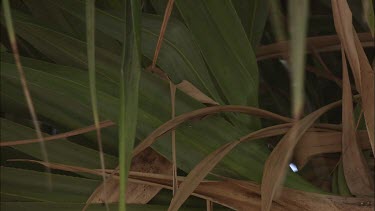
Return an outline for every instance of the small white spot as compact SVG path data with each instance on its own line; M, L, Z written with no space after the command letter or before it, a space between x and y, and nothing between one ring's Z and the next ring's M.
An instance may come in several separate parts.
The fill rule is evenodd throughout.
M294 163L290 163L289 165L293 172L298 172L298 168L297 167Z
M288 70L289 70L289 66L287 61L283 59L281 59L279 60L282 65Z

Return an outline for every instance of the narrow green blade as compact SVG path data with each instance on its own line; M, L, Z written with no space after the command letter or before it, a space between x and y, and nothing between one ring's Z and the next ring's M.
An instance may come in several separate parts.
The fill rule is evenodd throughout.
M289 8L290 32L291 39L290 44L290 66L292 77L292 113L295 118L300 118L303 113L304 103L304 95L305 87L304 89L305 71L304 67L305 65L305 52L306 46L305 42L306 38L307 25L309 6L309 1L307 0L302 1L298 0L289 0L288 4Z
M141 23L140 25L141 17L141 7L138 0L125 1L125 17L123 49L120 83L120 100L119 129L119 146L120 180L120 192L119 211L126 211L125 198L127 179L131 161L131 156L136 136L137 119L138 111L138 95L139 83L141 72Z

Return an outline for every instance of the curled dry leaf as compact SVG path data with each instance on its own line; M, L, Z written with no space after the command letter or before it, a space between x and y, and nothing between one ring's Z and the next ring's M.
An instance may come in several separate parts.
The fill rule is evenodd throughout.
M332 7L335 26L337 32L352 70L357 90L361 95L362 103L366 125L373 153L375 154L375 144L374 139L375 127L374 120L375 122L374 107L374 71L371 66L364 51L358 36L352 24L352 14L346 0L332 0ZM372 48L374 41L372 38Z
M306 211L327 210L335 210L370 211L374 209L374 199L371 197L360 197L352 198L310 193L284 188L281 197L273 203L273 210L279 211L290 210ZM261 190L259 185L251 182L229 179L225 181L202 181L192 195L202 198L233 209L240 210L258 211L260 208L260 194ZM171 190L172 190L173 177L169 175L149 173L137 172L129 171L129 181L133 183L150 185ZM58 169L73 172L82 172L91 173L95 175L101 175L100 170L95 170L74 166L46 163L42 161L22 160L29 162L36 162L54 169ZM184 177L177 177L178 181L182 182L186 180ZM113 178L119 179L118 175L114 173ZM114 172L111 170L107 170L108 173Z
M164 36L166 30L167 24L169 20L173 8L174 2L174 0L168 0L168 2L165 11L163 20L158 38L158 39L152 63L152 67L153 69L156 65L156 64L161 47Z
M253 107L247 106L226 105L224 106L216 106L199 109L189 112L185 113L174 118L166 122L155 130L135 148L133 152L133 156L134 156L153 144L156 139L167 132L175 128L179 125L185 122L193 119L200 118L205 116L222 112L236 112L265 118L278 120L284 122L290 122L291 120L290 118L284 117L274 113L268 111Z
M353 33L352 18L352 14L348 5L345 1L339 0L332 0L332 9L336 31L348 57L349 62L353 70L353 74L355 81L356 87L359 92L361 91L360 68L358 56L355 45L354 40Z
M172 200L170 205L169 210L178 210L184 202L193 192L208 174L234 147L243 142L258 139L284 134L294 125L291 123L287 123L264 128L259 130L251 133L239 139L239 141L233 141L226 144L222 146L210 154L201 161L189 174L186 178L186 180L182 183L180 188L175 196ZM311 129L314 130L314 128Z
M150 173L169 174L172 168L172 164L166 159L152 149L148 148L133 158L131 166L131 171L144 172ZM135 183L131 182L127 185L126 198L126 202L134 204L145 204L149 202L161 189L160 187L152 186L145 184L141 184ZM119 182L118 177L112 174L107 180L107 191L104 191L103 183L96 189L87 201L87 203L103 203L103 201L107 201L108 203L117 202L119 201Z
M186 80L183 80L182 82L176 85L175 85L177 89L201 103L209 105L219 105L219 103L213 100L213 99L206 95L193 85L193 84ZM163 80L168 81L172 83L167 74L162 70L159 68L150 66L146 68L146 70L156 74L158 76Z
M310 47L306 49L306 53L312 53L312 48L316 50L317 53L321 52L338 51L341 49L340 41L337 35L325 35L323 36L319 36L306 38L306 44ZM256 53L257 60L259 61L267 59L285 57L289 51L288 47L289 45L289 41L283 41L275 43L258 47ZM365 47L370 48L374 46L374 42L373 38L370 33L359 33L358 35L361 46Z
M197 88L192 84L188 81L184 80L183 81L175 86L181 91L190 96L196 100L202 103L210 105L219 105L219 103L218 103L203 93Z
M258 138L273 136L288 131L284 129L289 129L292 123L284 124L273 126L256 131L235 141L229 142L225 144L207 156L198 164L191 170L186 179L181 185L175 196L173 198L171 202L168 210L173 211L178 210L189 196L191 195L198 186L208 174L230 151L240 143L248 140L252 140Z
M361 94L362 104L366 126L368 132L370 143L372 147L373 154L375 155L375 122L374 124L375 119L375 115L374 111L375 107L375 82L374 71L369 62L364 51L359 42L358 35L354 32L354 36L355 40L356 48L359 56L361 69L361 90L362 88Z
M234 142L230 142L224 145L209 155L195 167L189 174L184 182L180 186L173 198L168 209L170 211L177 211L182 205L189 196L193 193L196 188L204 178L222 158L232 149L240 142L235 140Z
M280 193L280 189L284 180L288 167L289 162L292 156L293 151L296 145L303 135L320 116L329 110L341 104L341 100L327 105L317 110L300 120L295 122L293 126L288 132L280 141L266 161L262 179L261 192L262 197L261 201L262 205L262 210L267 211L271 209L272 202L276 196Z
M369 195L373 194L373 183L368 166L364 157L361 149L357 141L357 137L353 112L353 108L352 95L350 85L349 76L347 68L346 59L343 51L342 53L343 67L343 94L342 98L343 102L342 111L342 122L343 126L342 139L342 157L344 173L347 184L351 193L355 195Z
M326 153L334 153L342 151L342 133L340 132L331 131L327 132L308 131L301 139L298 143L295 149L294 154L294 163L297 165L298 169L302 169L307 163L311 159L315 156ZM367 131L358 131L357 136L359 143L362 149L370 149L371 147L368 137Z

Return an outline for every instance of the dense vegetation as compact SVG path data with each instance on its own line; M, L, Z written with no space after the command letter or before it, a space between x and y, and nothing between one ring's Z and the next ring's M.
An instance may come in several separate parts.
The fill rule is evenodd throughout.
M25 0L2 0L1 16L1 210L109 210L225 210L374 210L374 14L372 0L318 0L314 1L230 0Z

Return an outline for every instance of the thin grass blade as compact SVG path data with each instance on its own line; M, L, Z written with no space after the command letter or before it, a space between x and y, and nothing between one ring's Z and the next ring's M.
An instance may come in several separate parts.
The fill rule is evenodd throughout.
M86 25L87 47L87 55L88 67L90 90L91 103L93 115L96 131L98 145L100 160L102 171L103 186L105 192L106 191L106 187L105 162L103 152L102 142L101 135L101 131L99 115L97 99L96 83L95 52L95 0L86 0ZM104 201L107 210L109 210L108 205L106 201ZM84 210L88 207L86 207L82 210Z
M296 0L288 0L290 28L289 27L291 39L290 44L290 57L289 59L292 77L292 108L292 113L295 119L299 119L303 115L304 101L304 89L305 72L304 68L305 64L305 53L307 25L309 6L309 1L307 0L302 1Z
M125 198L127 179L131 161L131 154L133 149L135 138L137 122L138 100L138 95L139 83L141 72L141 32L140 34L141 28L141 6L139 0L129 0L125 2L125 18L123 48L120 76L120 104L119 127L119 154L120 166L119 164L120 172L120 192L119 211L126 211Z
M14 30L12 17L11 12L10 5L8 0L3 0L3 6L5 21L12 50L13 50L13 54L19 75L23 91L32 120L36 133L38 139L40 143L43 160L48 163L48 155L44 144L44 140L39 123L32 99L31 95L29 91L25 74L20 60L15 33ZM52 184L51 177L47 174L48 187L51 188ZM50 173L49 168L46 168L46 173Z

